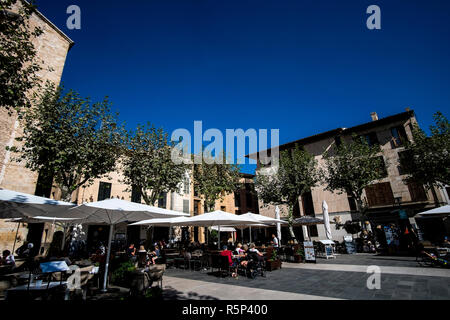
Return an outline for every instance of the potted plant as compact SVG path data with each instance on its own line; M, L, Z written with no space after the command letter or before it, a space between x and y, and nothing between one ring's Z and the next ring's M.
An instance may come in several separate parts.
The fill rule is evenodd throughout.
M136 269L135 265L130 260L129 262L125 262L120 264L111 274L111 283L117 285L125 287L129 287L133 273Z
M294 261L295 263L299 263L304 262L304 249L299 246L294 253Z
M279 259L278 258L276 250L273 250L271 254L271 256L266 262L266 267L267 271L271 271L276 270L281 268L281 260Z

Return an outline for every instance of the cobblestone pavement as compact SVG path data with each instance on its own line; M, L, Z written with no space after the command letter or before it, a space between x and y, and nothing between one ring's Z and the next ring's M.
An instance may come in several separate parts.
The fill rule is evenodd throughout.
M242 276L236 279L230 277L222 278L212 274L207 270L195 271L176 269L168 269L164 277L164 299L171 299L308 299L353 299L358 300L379 299L383 300L412 299L433 299L446 300L450 299L450 269L419 267L412 257L386 257L367 254L357 254L355 255L341 255L334 259L325 260L321 259L315 264L303 264L283 263L283 269L265 273L266 277L258 277L254 279L249 279ZM366 268L370 265L378 265L381 270L381 289L369 290L366 285L369 275Z

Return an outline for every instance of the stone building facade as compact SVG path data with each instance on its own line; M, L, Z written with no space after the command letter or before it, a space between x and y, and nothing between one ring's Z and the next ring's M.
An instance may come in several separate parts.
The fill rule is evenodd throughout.
M241 176L240 182L242 185L242 187L234 192L235 206L235 214L244 214L250 212L250 213L259 214L259 206L257 194L254 187L254 175L250 174L244 174L244 172Z
M73 45L73 41L68 37L43 15L39 12L34 12L30 18L30 24L31 28L40 27L43 32L39 37L33 39L33 44L37 52L36 61L42 61L42 70L37 74L43 83L48 80L58 85L60 81L68 52ZM13 161L14 155L6 150L6 146L12 146L19 142L14 140L21 135L21 128L16 114L9 115L5 109L0 107L0 188L8 189L31 194L35 194L36 184L39 175L24 167L24 163L20 163ZM17 229L17 223L4 222L6 220L0 220L0 248L10 249L11 245L14 240ZM25 225L20 225L17 233L19 242L16 246L21 244L27 238L28 229ZM52 226L46 224L43 230L47 230L47 234L51 233ZM48 236L46 241L51 241L51 236Z
M380 119L376 113L370 114L373 121L349 128L339 128L281 145L280 151L294 148L296 144L303 146L310 153L314 155L320 167L324 167L323 154L341 140L349 141L353 134L365 137L370 144L379 144L381 148L380 156L384 159L386 170L385 177L365 189L363 196L369 208L368 210L369 218L372 228L378 225L397 224L418 227L418 220L413 218L415 214L435 206L436 201L442 204L448 202L448 196L445 189L435 191L435 197L431 191L427 191L421 186L405 182L405 173L401 165L405 150L404 145L407 140L412 141L412 127L417 121L412 110L406 109L408 111ZM324 199L327 203L331 221L336 220L342 223L351 220L359 220L354 202L346 193L341 194L325 190L326 186L321 184L299 199L298 204L294 210L294 216L309 215L323 218L322 203ZM296 236L302 240L304 232L308 232L312 240L326 239L323 225L309 227L306 231L297 227ZM264 206L260 200L260 214L275 217L275 206ZM343 229L338 230L332 225L332 235L335 240L342 241L347 234ZM281 216L287 218L287 208L281 207ZM258 154L253 154L248 157L256 158ZM259 164L257 170L265 170Z
M108 174L103 178L95 179L93 184L81 187L74 192L72 200L78 204L103 200L105 199L114 198L141 203L146 203L131 188L123 183L123 176L119 167L117 170ZM155 227L152 235L148 235L148 226L142 226L130 227L125 223L115 226L114 237L122 237L126 238L128 242L141 243L152 238L156 240L164 239L167 241L172 235L177 240L188 237L192 241L205 242L205 229L202 227L196 227L182 228L178 227L171 229L164 227ZM187 171L177 191L162 195L162 198L152 205L182 212L188 213L192 216L198 215L204 213L204 200L195 192L192 177ZM224 195L223 199L216 202L215 209L233 213L235 212L234 199L234 193ZM84 226L85 235L88 236L96 226ZM171 236L169 232L174 232Z

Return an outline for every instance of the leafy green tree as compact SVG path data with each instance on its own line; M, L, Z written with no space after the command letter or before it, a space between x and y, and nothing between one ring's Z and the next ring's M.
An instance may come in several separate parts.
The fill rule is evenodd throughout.
M42 34L41 28L31 28L29 21L31 14L35 11L35 7L32 2L28 2L17 0L2 0L0 3L0 107L6 108L10 112L15 109L25 108L30 106L30 90L39 84L39 79L36 73L41 70L41 62L37 60L37 53L32 40Z
M148 123L144 126L140 124L135 131L128 132L126 141L125 154L121 160L123 167L124 183L130 186L134 186L148 205L154 205L164 192L173 192L179 189L180 184L184 178L188 167L183 164L177 164L171 159L172 153L173 145L168 139L168 135L164 132L162 128L156 128Z
M322 176L324 181L327 185L326 189L339 194L346 193L352 197L355 201L357 210L364 218L367 210L367 206L362 197L364 189L369 185L385 176L385 164L382 158L378 156L380 149L379 145L369 146L366 140L354 135L352 143L343 141L340 145L324 154L325 166L325 170L322 170Z
M117 121L117 114L110 113L110 104L106 97L102 102L91 103L90 98L83 98L77 93L72 90L64 93L62 88L47 83L44 90L38 95L33 103L34 107L20 113L20 117L23 127L23 135L16 139L21 142L18 147L13 147L11 151L19 153L15 161L25 161L26 167L39 172L47 172L54 178L54 182L61 190L63 199L70 202L73 191L82 186L91 184L94 179L101 177L114 170L120 152L121 129Z
M275 205L286 205L288 208L288 219L291 238L295 238L292 224L293 222L293 213L294 207L298 202L300 197L305 193L310 191L317 184L320 179L319 172L316 159L302 147L296 145L294 149L289 150L285 150L280 153L280 159L277 171L267 174L258 173L255 179L255 184L258 196L266 205L270 204Z
M427 136L425 132L416 124L413 127L413 142L408 143L406 146L407 157L404 157L401 166L407 173L407 181L411 180L423 185L432 192L435 202L438 206L438 199L434 187L440 187L450 184L450 126L448 120L440 111L433 115L435 124L430 126L431 135Z
M223 155L222 161L216 161L220 163L212 161L207 161L203 155L202 161L194 161L193 168L194 189L198 195L203 197L205 202L205 207L207 211L213 211L215 206L216 201L224 198L226 194L232 193L240 187L239 178L240 180L239 166L226 163L226 158L224 154Z

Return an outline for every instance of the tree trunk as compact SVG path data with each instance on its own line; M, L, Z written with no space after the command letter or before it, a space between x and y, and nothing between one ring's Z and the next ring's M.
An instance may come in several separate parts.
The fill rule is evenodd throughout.
M360 221L362 228L363 231L367 231L365 222L366 218L365 214L365 210L363 206L363 203L361 198L355 198L356 200L355 199L357 210L357 211L360 215ZM353 235L352 236L353 238Z
M69 191L69 188L62 186L61 188L60 186L61 194L61 198L62 200L67 202L71 202L72 194L73 193Z
M293 238L294 243L297 244L298 242L295 236L292 223L293 223L293 206L289 205L288 210L288 215L289 231L291 238Z

